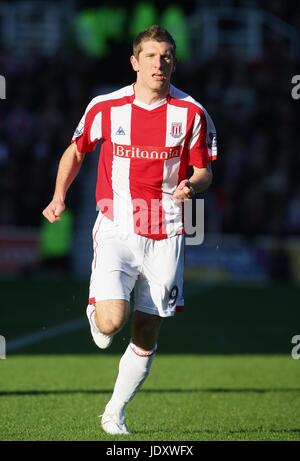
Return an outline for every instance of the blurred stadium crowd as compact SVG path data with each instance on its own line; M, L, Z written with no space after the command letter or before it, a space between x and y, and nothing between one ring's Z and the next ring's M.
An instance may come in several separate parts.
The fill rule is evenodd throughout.
M281 235L296 235L300 230L300 169L299 142L296 112L300 102L291 97L291 80L293 75L300 73L296 61L290 59L285 43L270 33L262 57L247 61L232 55L225 50L212 59L197 63L192 59L184 63L179 63L173 84L191 94L207 108L217 127L219 159L214 166L214 183L210 191L206 194L207 232L239 233L249 236L266 234ZM0 55L0 68L7 81L7 99L0 103L0 225L39 226L41 219L41 212L51 197L59 158L66 147L87 104L92 97L105 89L109 91L134 81L134 75L129 65L130 41L117 48L113 44L109 56L102 60L87 56L79 50L63 49L53 57L32 56L24 58L14 55L7 49L2 49ZM81 193L77 187L75 196L71 195L71 206L75 214L80 206ZM284 2L277 2L276 14L284 16ZM299 19L300 6L291 1Z

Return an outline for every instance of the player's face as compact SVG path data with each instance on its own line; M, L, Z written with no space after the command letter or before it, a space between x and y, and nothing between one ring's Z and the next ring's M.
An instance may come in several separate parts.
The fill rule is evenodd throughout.
M175 59L172 52L172 45L167 42L158 42L150 40L142 42L142 47L137 60L133 55L131 58L131 62L134 70L137 71L137 82L143 85L143 87L147 88L153 91L161 92L168 88L170 81L171 75L175 68Z

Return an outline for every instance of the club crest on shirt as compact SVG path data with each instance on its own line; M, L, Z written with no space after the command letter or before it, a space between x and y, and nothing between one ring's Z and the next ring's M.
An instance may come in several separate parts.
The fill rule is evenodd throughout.
M180 122L172 122L171 125L171 136L175 138L177 138L181 136L182 134L182 123Z

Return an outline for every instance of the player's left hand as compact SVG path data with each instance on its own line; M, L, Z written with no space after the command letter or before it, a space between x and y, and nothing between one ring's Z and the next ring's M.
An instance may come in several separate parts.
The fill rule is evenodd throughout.
M182 201L190 199L195 195L195 191L193 187L188 179L185 179L180 182L173 194L173 199Z

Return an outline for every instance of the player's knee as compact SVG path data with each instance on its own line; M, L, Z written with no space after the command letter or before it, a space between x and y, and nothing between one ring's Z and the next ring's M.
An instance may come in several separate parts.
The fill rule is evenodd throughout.
M101 323L100 326L100 330L103 334L110 335L116 334L119 330L120 331L123 326L123 324L119 322L115 322L111 320L106 320L106 321Z
M95 315L96 324L99 329L102 333L107 335L111 335L115 334L122 329L125 323L125 319L121 318L114 318L106 317L104 318L100 315Z
M107 335L111 335L115 334L122 329L126 322L129 316L130 311L130 307L128 303L123 303L111 301L106 301L102 302L99 302L99 304L96 304L96 311L95 318L96 324L99 329L102 333Z

